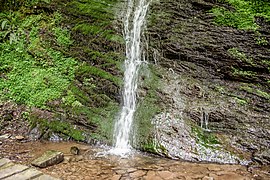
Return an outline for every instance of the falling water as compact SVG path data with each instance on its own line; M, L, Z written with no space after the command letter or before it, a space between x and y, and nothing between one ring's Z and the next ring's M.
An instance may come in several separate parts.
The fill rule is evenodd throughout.
M124 22L124 32L126 43L126 51L125 70L124 77L123 100L123 105L121 111L120 116L115 125L114 133L115 143L115 148L111 150L112 153L124 156L129 153L131 149L130 140L130 135L133 119L134 114L136 109L136 95L137 85L138 71L144 59L141 50L141 39L142 29L144 24L145 18L149 4L146 0L138 0L138 2L135 0L128 0L128 7L126 12L126 16Z

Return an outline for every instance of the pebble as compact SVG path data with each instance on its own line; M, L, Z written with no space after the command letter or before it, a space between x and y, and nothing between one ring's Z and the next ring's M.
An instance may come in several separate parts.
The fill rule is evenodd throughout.
M0 138L1 139L7 139L11 136L8 134L3 134L5 135L1 135Z
M213 177L205 176L201 179L204 180L214 180L214 178Z
M15 139L20 141L24 139L24 136L18 135L19 136L15 136Z

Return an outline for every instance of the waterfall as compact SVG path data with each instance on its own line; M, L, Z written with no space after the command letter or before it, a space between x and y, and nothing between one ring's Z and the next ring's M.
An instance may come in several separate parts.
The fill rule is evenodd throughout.
M123 103L119 119L116 121L114 130L115 148L110 151L113 153L119 155L124 155L129 153L131 149L130 140L130 134L132 126L134 115L136 108L136 95L137 85L138 73L140 66L144 60L143 56L141 52L141 37L147 11L149 4L146 0L138 0L138 2L135 0L128 0L127 5L128 5L124 22L124 33L126 44L126 58L125 62L124 85L122 95Z

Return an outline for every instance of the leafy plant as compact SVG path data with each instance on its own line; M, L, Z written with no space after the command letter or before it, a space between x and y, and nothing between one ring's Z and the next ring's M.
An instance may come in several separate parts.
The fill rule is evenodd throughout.
M21 104L25 104L29 106L34 106L42 108L46 108L46 102L59 98L67 88L75 76L74 74L76 69L77 63L74 58L65 57L62 52L53 49L43 40L44 36L41 31L53 32L56 33L58 39L55 41L64 46L70 45L71 43L69 32L58 27L54 18L58 16L48 17L44 18L41 14L37 15L32 15L25 17L18 12L10 14L2 14L0 21L2 22L1 27L4 31L0 35L2 43L0 45L0 66L1 64L0 72L1 76L6 77L0 79L0 90L2 99L9 99ZM53 26L49 23L44 28L44 22L55 22Z
M259 1L251 0L227 0L223 1L233 6L236 9L233 11L231 11L223 7L216 7L209 11L216 16L215 18L215 22L220 25L222 25L234 27L239 29L250 30L256 30L260 27L259 26L255 21L255 17L262 17L266 19L268 21L270 21L270 3L267 1L257 0Z

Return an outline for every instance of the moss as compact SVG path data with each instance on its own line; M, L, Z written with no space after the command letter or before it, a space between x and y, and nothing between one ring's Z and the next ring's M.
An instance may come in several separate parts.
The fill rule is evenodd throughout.
M112 133L114 122L114 120L118 111L119 111L119 103L114 103L111 99L110 101L108 100L103 106L95 107L90 108L86 106L77 107L73 107L71 111L74 117L85 117L87 120L84 122L84 126L89 127L87 128L92 129L92 133L90 134L90 138L108 143L112 143L112 137L113 131Z
M223 94L225 92L225 88L219 85L216 85L214 88L216 91Z
M147 143L143 144L143 147L142 145L141 150L145 151L146 152L153 153L151 154L164 155L166 157L168 157L168 150L162 145L158 143L153 140L152 140Z
M193 124L191 128L192 132L194 135L196 139L197 143L198 143L206 147L215 148L217 148L214 146L220 144L219 140L217 138L213 133L206 131L205 131L201 128L196 125Z
M234 57L240 60L248 63L252 65L255 65L252 59L253 58L249 58L242 52L241 52L236 48L230 48L232 49L228 49L228 53Z
M234 27L239 29L252 30L256 30L260 27L256 24L255 19L255 17L262 17L266 18L267 21L270 21L270 3L265 1L242 0L241 0L226 0L222 2L225 2L229 4L234 7L234 11L231 11L223 7L214 7L210 12L216 16L215 21L217 24L222 25Z
M152 65L148 65L150 66L144 67L142 68L140 73L144 78L145 79L141 82L141 89L144 89L146 92L145 96L140 98L139 101L135 115L134 120L136 127L136 139L135 146L139 148L152 150L151 149L152 144L153 140L153 126L151 123L151 119L159 112L161 108L159 102L159 97L157 93L158 88L160 88L159 78L158 74L158 70Z
M243 106L244 105L248 104L248 101L244 99L237 97L235 97L236 102L239 104Z
M7 22L4 28L5 33L9 36L0 33L0 38L1 42L0 48L1 52L0 59L0 71L1 75L5 75L8 78L0 79L0 88L3 95L1 98L14 101L17 103L33 107L37 107L45 109L49 107L45 104L60 97L71 83L75 76L74 75L78 63L74 58L68 57L61 51L52 48L52 42L59 42L62 46L70 45L72 42L70 38L70 32L67 30L62 31L58 21L59 17L55 13L51 16L45 13L37 14L32 14L27 16L20 11L18 11L11 13L7 12L3 12L0 20L1 22L4 18ZM53 32L56 36L52 36Z
M266 65L268 69L268 70L270 74L270 60L263 60L262 63Z
M124 55L122 45L124 41L120 34L116 31L114 11L117 0L103 0L105 1L91 0L70 1L64 0L54 0L49 4L39 4L37 9L23 3L19 11L4 13L1 8L0 19L0 23L5 26L0 33L0 41L3 42L0 46L1 53L0 60L0 77L9 77L0 79L0 93L1 95L0 100L12 100L21 104L37 108L49 109L50 113L53 114L53 118L48 117L48 119L31 118L35 125L40 124L43 133L48 132L55 132L67 137L71 137L76 140L84 140L82 136L82 132L91 134L91 138L95 139L108 141L112 137L113 121L119 109L118 94L117 90L121 85L121 66L124 59ZM5 34L9 35L11 31L14 32L11 38ZM75 126L81 129L74 129ZM2 20L7 21L2 24ZM61 120L55 120L54 117Z
M256 89L247 85L244 85L240 87L240 90L246 91L247 93L254 94L260 97L265 99L270 100L270 94L259 89L258 88L257 86Z
M84 52L88 54L92 61L96 63L100 63L102 62L101 66L104 67L114 65L121 71L122 65L123 62L125 57L119 53L115 52L110 52L106 53L89 49L85 49Z
M256 73L252 71L246 71L240 70L236 68L232 67L233 75L236 76L247 77L245 76L250 77L255 77L256 75Z
M79 141L83 141L85 140L85 136L83 135L83 131L77 129L71 125L67 122L62 121L58 120L50 120L38 118L37 116L33 115L32 114L29 118L29 120L32 128L38 126L40 131L41 131L41 134L43 134L49 131L51 133L56 133L64 135L68 140L68 137L70 137L75 140Z
M79 67L78 71L78 75L80 76L84 76L86 74L91 74L96 76L99 77L103 78L115 83L116 85L121 86L121 84L122 80L106 71L102 69L98 68L94 66L90 66L85 64L83 64Z
M95 0L83 0L81 1L73 1L69 2L66 6L70 9L68 10L78 13L82 15L87 15L97 20L102 20L102 23L106 25L106 23L103 23L112 20L113 20L114 15L110 7L111 5L116 3L118 1L110 0L99 1Z
M262 91L258 89L256 89L255 93L259 96L265 98L266 99L270 99L270 94L266 92Z

